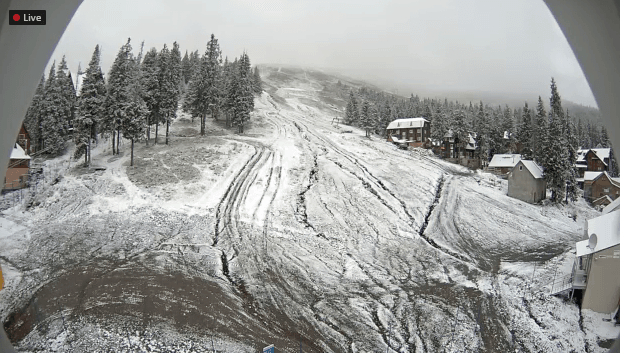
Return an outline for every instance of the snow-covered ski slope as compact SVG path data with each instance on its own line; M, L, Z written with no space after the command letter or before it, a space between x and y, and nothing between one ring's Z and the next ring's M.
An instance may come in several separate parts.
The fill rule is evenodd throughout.
M533 352L606 351L598 344L619 333L597 314L583 311L559 298L545 296L557 268L560 274L571 266L571 246L582 237L583 220L597 214L582 202L562 208L527 204L506 196L506 182L440 160L423 151L402 151L378 137L365 138L363 130L331 124L345 106L334 85L340 79L315 70L262 67L265 92L256 99L252 121L241 136L223 128L223 122L208 121L207 136L198 137L199 123L182 114L171 127L171 145L137 146L135 168L128 166L128 145L123 146L124 155L113 157L104 140L95 150L94 163L108 168L104 171L88 171L73 164L59 181L46 181L26 203L3 212L0 221L0 262L7 277L7 288L0 292L0 311L20 351L203 351L252 352L273 343L280 352L298 351L300 338L305 352L372 352L383 351L398 352Z

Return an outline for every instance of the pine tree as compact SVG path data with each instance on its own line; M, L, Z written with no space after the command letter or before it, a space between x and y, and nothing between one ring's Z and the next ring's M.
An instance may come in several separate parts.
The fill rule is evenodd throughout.
M602 148L607 148L611 147L611 143L610 143L606 127L603 125L601 129L601 138L600 136L601 145L604 147Z
M522 146L521 155L522 153L522 159L528 160L533 158L532 133L532 119L529 108L526 101L523 109L521 121L519 126L518 139Z
M72 80L71 75L67 67L65 56L63 55L57 71L56 72L56 81L59 86L62 98L58 107L61 117L62 132L63 136L68 135L73 121L73 117L76 104L76 95Z
M130 101L134 100L134 94L130 88L133 83L134 65L131 51L130 38L127 43L121 47L113 64L110 70L107 86L107 92L104 104L105 114L104 127L104 131L112 135L113 154L119 154L120 138L120 134L125 111Z
M489 151L488 124L488 118L484 108L483 102L481 100L480 102L473 126L473 129L476 135L477 139L478 148L474 152L477 157L484 161L488 162L489 158Z
M46 83L43 103L44 107L43 110L42 129L43 147L50 154L54 156L59 155L65 150L65 142L63 137L64 129L64 123L66 120L67 114L65 98L63 94L61 86L62 82L58 81L56 76L55 63L53 63Z
M131 141L131 153L130 166L133 166L134 162L134 143L142 138L146 126L145 119L149 112L145 104L139 100L131 100L123 104L122 111L123 111L122 120L122 130L123 136Z
M183 83L186 84L189 82L191 75L191 63L188 55L188 51L186 49L186 52L182 60L182 65L183 79Z
M178 44L174 41L173 48L170 52L165 44L159 55L159 106L161 115L166 126L166 144L168 144L169 138L169 129L170 123L176 116L176 112L181 92L180 90L181 86L182 74L181 59Z
M100 124L103 119L103 115L102 108L106 93L105 83L100 65L100 53L99 44L95 48L84 77L78 101L78 108L74 134L74 140L76 144L75 158L79 158L84 153L86 165L91 162L91 142L96 132L96 127Z
M565 177L567 188L567 192L566 199L572 202L577 201L578 189L577 180L578 173L576 168L577 152L577 143L576 129L571 119L567 110L565 119L566 133L566 141L567 159L565 163L566 168Z
M543 171L547 167L546 152L548 149L547 145L548 141L547 134L548 126L545 108L541 97L539 96L537 108L536 121L536 128L533 132L532 137L533 138L532 143L534 159L539 165L543 167Z
M159 58L157 50L153 46L145 55L142 64L142 78L142 98L148 110L146 118L147 140L147 146L150 140L150 133L151 125L161 120L162 113L160 107L160 94L159 73L160 69Z
M345 118L344 123L347 125L353 125L356 120L357 108L357 101L353 91L350 91L349 100L346 107L345 114Z
M253 85L254 93L259 94L263 91L262 82L259 71L258 66L255 66L253 76Z
M383 108L381 111L380 116L378 120L378 131L377 131L380 135L386 137L387 139L387 127L392 120L391 115L391 107L387 98L384 102Z
M433 116L431 127L431 135L433 139L439 141L443 141L444 136L448 130L448 125L447 118L446 114L444 110L444 106L440 105L437 105L436 110Z
M552 77L551 86L551 90L548 133L548 149L545 150L546 156L545 177L548 187L551 191L551 200L556 203L564 202L564 197L566 190L566 176L570 167L568 164L568 157L566 135L566 130L564 122L564 113L561 106L561 99L557 90L555 81Z
M238 133L243 133L245 124L246 124L250 117L250 113L254 108L254 98L252 88L252 74L249 56L244 52L241 56L235 71L235 76L232 87L234 91L233 95L234 107L232 111L232 125L238 127Z
M577 125L576 132L578 144L579 148L583 148L584 144L584 129L583 127L581 118L580 117L577 121Z
M366 137L370 137L370 133L372 128L374 125L373 117L373 113L370 106L368 101L364 100L362 104L362 108L360 116L361 123L361 127L365 130L365 135Z
M30 135L31 140L31 152L41 150L43 142L42 124L42 118L45 113L44 99L45 97L45 76L43 75L35 92L32 102L27 111L24 121L25 128L26 128Z

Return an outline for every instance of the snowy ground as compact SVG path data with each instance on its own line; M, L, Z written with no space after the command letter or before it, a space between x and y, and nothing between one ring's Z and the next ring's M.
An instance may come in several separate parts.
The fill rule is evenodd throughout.
M341 115L342 102L331 94L336 79L316 71L263 68L266 91L256 102L251 124L241 136L223 128L223 122L208 121L207 136L199 137L199 123L182 114L171 127L171 145L137 145L135 166L130 168L128 144L122 147L123 155L114 157L104 140L94 151L93 162L106 170L85 169L63 157L46 163L49 174L52 164L62 179L49 176L21 203L0 215L0 262L6 277L6 289L0 292L0 314L19 351L185 351L252 352L272 343L281 352L297 352L301 340L305 352L378 352L452 352L602 352L619 331L601 315L585 310L580 314L576 305L561 298L546 295L554 275L567 272L574 258L569 249L583 236L582 222L598 213L581 202L569 207L530 205L506 196L506 181L438 160L424 151L402 151L378 138L367 139L359 129L332 125L333 117Z

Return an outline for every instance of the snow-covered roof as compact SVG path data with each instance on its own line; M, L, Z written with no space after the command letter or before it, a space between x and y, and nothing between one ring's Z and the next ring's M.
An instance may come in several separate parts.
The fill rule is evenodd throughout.
M617 198L612 202L604 208L603 207L602 213L605 214L615 211L620 207L620 197Z
M31 159L31 157L27 155L20 145L16 143L10 155L10 159L21 160L27 159Z
M471 133L468 136L469 141L468 142L467 146L464 148L467 150L474 150L477 148L475 139L474 138Z
M538 164L531 160L520 160L520 163L524 165L527 168L534 178L539 179L543 178L543 172L542 168ZM517 165L519 164L518 162Z
M610 148L592 148L594 149L590 149L597 155L597 157L603 161L605 160L603 159L609 158L610 154Z
M577 163L586 163L586 159L585 159L587 154L590 150L594 152L597 157L606 165L608 164L604 160L609 158L611 149L609 148L594 148L590 149L579 149L577 152Z
M585 169L587 169L587 165L585 164L576 164L576 168Z
M419 128L423 127L425 122L429 122L425 118L419 117L418 118L398 119L395 120L390 123L387 128L388 130L392 129L405 128Z
M589 150L590 149L580 149L578 150L577 151L577 163L582 162L586 163L585 159L585 156Z
M454 133L452 129L449 129L444 135L443 137L446 138L452 138L454 135Z
M601 172L592 172L595 173L599 173L592 179L585 179L588 180L592 180L594 181L601 177L603 175L605 175L610 182L610 183L616 187L620 188L620 178L613 178L606 172L608 171L605 171ZM584 180L585 178L585 174L589 173L590 172L585 172L584 175Z
M585 232L589 239L582 241L576 243L577 252L577 256L582 256L601 251L620 244L620 212L611 212L586 221L585 228Z
M488 166L489 168L514 167L521 159L521 154L495 154L492 159Z
M584 172L584 181L590 181L595 179L603 173L604 172L596 171L588 171Z

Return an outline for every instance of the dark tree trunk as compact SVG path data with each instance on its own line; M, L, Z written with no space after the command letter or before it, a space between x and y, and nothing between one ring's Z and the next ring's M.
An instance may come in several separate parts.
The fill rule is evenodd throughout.
M169 137L168 139L169 135L169 127L170 123L169 119L166 119L166 139L165 144L168 145Z
M206 114L202 114L201 117L201 136L204 136L205 132L205 126Z
M131 159L130 166L133 166L134 162L134 140L132 137L131 142Z
M158 123L157 121L156 126L156 130L155 128L156 132L155 140L154 144L157 144L158 132L159 121Z
M116 148L115 150L116 144L116 138L115 140L116 134L114 130L112 132L112 141L113 155L117 154L116 153Z
M117 154L120 154L120 125L117 131Z
M147 135L146 146L148 146L150 141L150 117L147 117L147 122L146 133Z

